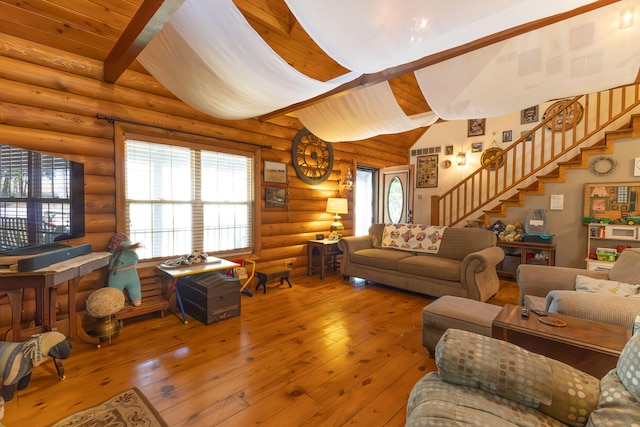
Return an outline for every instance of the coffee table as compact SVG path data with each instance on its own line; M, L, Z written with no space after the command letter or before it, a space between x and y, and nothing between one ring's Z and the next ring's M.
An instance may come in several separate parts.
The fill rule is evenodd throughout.
M576 368L599 378L615 367L621 351L631 336L631 329L609 324L556 314L549 314L548 318L562 320L567 325L562 327L548 325L540 322L540 316L531 312L529 318L521 318L522 307L507 303L492 322L492 336L515 344L527 350L544 355L568 364Z

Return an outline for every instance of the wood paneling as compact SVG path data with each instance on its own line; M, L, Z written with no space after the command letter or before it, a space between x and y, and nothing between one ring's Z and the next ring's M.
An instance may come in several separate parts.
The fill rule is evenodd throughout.
M164 127L213 137L188 137L178 132L171 133L176 140L246 151L250 144L261 146L256 167L258 185L256 189L258 244L253 253L259 266L283 265L285 260L294 260L294 275L306 274L306 241L315 237L315 233L327 233L332 219L330 214L325 212L326 198L339 195L339 181L346 173L346 169L358 163L374 167L392 166L409 162L407 150L391 141L402 141L402 136L384 137L353 143L334 143L335 168L329 180L319 186L308 186L296 176L291 163L291 142L302 126L296 118L279 117L263 122L255 119L228 121L213 118L191 108L169 94L148 75L127 71L114 85L101 81L100 62L33 43L0 33L0 142L64 156L85 163L86 237L74 243L90 242L95 251L105 250L109 238L116 229L116 194L114 126L106 120L99 119L98 115L111 116L144 125ZM286 186L288 193L287 207L283 209L264 209L264 187L272 184L262 182L263 159L286 162L289 166ZM79 289L80 298L86 298L92 289L105 285L107 276L96 274L84 279ZM145 126L136 126L137 132L153 136L167 136L167 131ZM343 217L347 235L352 232L353 222L351 213ZM5 310L0 310L0 326L10 323ZM32 313L24 312L23 319L27 322ZM66 287L61 287L59 292L66 292Z

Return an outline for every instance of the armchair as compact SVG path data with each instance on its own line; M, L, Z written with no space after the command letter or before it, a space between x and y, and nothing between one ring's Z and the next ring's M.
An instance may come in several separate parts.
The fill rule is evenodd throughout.
M516 280L519 287L519 304L533 308L537 308L545 311L577 317L632 328L635 316L640 314L640 297L623 297L617 296L575 291L576 276L580 275L595 278L633 284L640 284L640 248L628 248L623 251L618 259L609 271L599 271L562 267L522 264L518 267Z
M416 383L408 397L406 427L431 425L524 426L633 426L640 418L640 387L637 374L640 370L640 334L633 336L623 350L617 365L600 380L563 363L525 350L513 344L462 330L449 329L438 343L435 357L438 371L429 373Z

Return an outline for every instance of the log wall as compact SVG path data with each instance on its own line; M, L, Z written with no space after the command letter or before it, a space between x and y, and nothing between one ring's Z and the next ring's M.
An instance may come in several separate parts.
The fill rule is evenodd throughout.
M334 170L329 180L319 186L309 186L298 179L291 165L291 144L297 132L303 127L297 119L283 116L264 122L252 119L235 121L219 120L197 111L178 100L150 76L132 71L126 71L116 84L102 82L102 63L6 35L0 33L0 142L25 148L59 155L85 164L86 237L72 242L76 244L90 242L94 251L103 251L117 226L114 133L114 125L96 116L105 115L143 124L202 134L227 140L243 141L265 147L258 150L256 201L260 215L256 219L259 245L255 248L253 256L259 266L283 265L286 260L294 263L294 276L306 274L306 241L314 238L316 233L327 232L332 221L331 214L324 212L326 198L340 195L351 199L350 213L342 217L346 234L351 234L353 193L340 191L339 180L344 178L349 167L354 173L357 164L378 168L409 163L406 137L417 137L414 133L352 143L333 143L335 161ZM287 207L283 209L266 209L264 205L263 160L287 162ZM107 276L98 272L83 279L79 289L78 310L84 309L84 300L93 289L103 286ZM9 325L8 298L3 297L0 301L0 325ZM27 300L22 320L33 319L33 304ZM60 304L60 313L65 313L67 308ZM144 269L145 274L153 274L153 269ZM66 286L62 286L59 292L66 292ZM228 146L233 146L234 142L224 142ZM26 299L33 297L27 291Z

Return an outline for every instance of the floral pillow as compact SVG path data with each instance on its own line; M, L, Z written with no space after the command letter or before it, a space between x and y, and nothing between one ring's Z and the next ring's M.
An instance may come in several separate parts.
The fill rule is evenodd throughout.
M609 280L593 278L580 275L576 275L575 287L576 291L587 292L609 295L627 297L639 296L640 285L631 284Z

